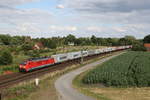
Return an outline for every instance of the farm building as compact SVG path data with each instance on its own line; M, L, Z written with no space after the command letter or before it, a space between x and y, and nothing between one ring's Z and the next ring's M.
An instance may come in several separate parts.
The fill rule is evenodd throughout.
M147 50L148 51L150 51L150 43L145 43L144 46Z
M38 50L43 48L43 44L39 42L35 44L33 48L34 50Z

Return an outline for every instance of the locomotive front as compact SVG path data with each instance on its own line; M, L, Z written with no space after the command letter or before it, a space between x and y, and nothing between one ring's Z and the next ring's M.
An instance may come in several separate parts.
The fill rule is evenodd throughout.
M19 71L22 72L26 72L27 71L26 68L27 62L26 61L21 63L20 63L19 67Z

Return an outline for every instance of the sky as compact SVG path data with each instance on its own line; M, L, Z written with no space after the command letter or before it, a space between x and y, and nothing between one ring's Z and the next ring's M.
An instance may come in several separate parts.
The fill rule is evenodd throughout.
M131 35L137 38L142 38L145 36L150 34L150 0L0 0L0 34L9 34L13 36L18 35L23 36L21 35L30 36L34 38L41 37L66 36L71 33L77 37L89 37L92 35L99 37L117 37L115 38L123 37L127 35Z

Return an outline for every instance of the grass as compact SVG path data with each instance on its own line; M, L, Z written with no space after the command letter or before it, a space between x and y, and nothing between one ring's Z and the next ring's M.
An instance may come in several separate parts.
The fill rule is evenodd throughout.
M137 87L133 88L132 87L128 88L121 88L107 87L103 86L105 85L99 84L93 84L87 85L89 84L84 84L82 81L83 77L88 73L91 71L87 71L77 76L73 81L73 86L81 92L85 94L86 95L91 96L97 99L98 100L150 100L150 87L146 87L138 88Z

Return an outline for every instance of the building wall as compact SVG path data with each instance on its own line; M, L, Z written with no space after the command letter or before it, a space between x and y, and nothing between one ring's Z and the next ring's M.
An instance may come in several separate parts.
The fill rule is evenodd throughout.
M150 43L145 43L144 46L147 50L148 51L150 51Z

